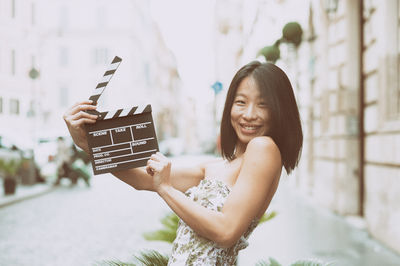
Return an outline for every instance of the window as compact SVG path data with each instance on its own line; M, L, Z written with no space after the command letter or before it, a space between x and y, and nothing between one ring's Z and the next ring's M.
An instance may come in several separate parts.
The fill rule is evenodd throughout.
M59 21L59 25L60 29L66 29L68 27L69 21L69 11L67 7L63 6L61 6L60 9Z
M64 47L60 47L59 52L59 65L63 67L67 66L69 61L69 53L68 48Z
M59 103L61 107L67 107L68 105L69 92L68 88L64 87L66 86L61 86L63 87L60 87L59 92Z
M16 12L15 0L11 0L11 17L14 18L15 18Z
M15 50L12 50L11 53L11 75L15 76L14 75L16 74L16 55Z
M20 112L19 100L17 99L10 99L10 114L13 114L18 115Z
M36 23L36 9L35 4L33 1L31 4L31 25L35 25Z
M107 48L95 48L93 52L93 59L94 65L103 65L108 64L110 63L108 57L108 52Z
M107 11L105 7L103 6L101 6L96 9L96 24L98 28L105 28L106 24L106 11Z
M399 0L395 1L388 2L389 11L387 19L392 22L388 30L390 33L388 37L387 49L386 58L386 73L385 77L386 81L385 106L385 116L388 121L393 121L400 120L400 51L400 7Z
M30 101L29 106L29 108L26 115L28 116L26 117L34 117L35 115L35 103L32 99L32 101Z
M0 97L0 114L3 113L3 99L4 98Z

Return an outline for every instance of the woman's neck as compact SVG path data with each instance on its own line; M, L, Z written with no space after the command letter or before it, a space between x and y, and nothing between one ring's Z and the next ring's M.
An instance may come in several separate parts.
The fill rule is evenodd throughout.
M244 153L246 149L247 145L248 144L238 143L237 144L235 147L235 153L234 151L235 158L237 158L241 157Z

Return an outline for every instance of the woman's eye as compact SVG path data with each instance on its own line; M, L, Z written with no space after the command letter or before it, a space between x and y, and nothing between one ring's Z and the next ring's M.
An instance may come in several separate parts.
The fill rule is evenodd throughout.
M260 103L259 102L259 106L264 108L267 107L266 103L262 103L264 102Z
M246 103L242 100L236 100L235 103L238 104L244 104Z

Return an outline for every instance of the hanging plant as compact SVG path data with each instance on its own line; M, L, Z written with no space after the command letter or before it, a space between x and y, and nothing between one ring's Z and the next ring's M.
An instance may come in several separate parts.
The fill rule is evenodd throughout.
M278 45L274 45L280 42L276 42L275 44L271 46L267 46L259 50L258 55L263 55L268 63L269 62L275 63L280 57L280 50Z
M302 37L303 31L299 23L295 22L288 22L284 27L282 31L282 40L286 42L294 44L297 48L299 46L302 40Z

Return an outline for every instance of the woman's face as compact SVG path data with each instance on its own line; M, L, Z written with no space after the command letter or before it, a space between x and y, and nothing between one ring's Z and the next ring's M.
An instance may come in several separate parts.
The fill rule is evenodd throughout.
M238 141L237 145L247 145L250 140L258 136L264 136L269 130L269 113L266 104L262 98L260 92L256 83L252 77L246 77L241 82L236 92L231 111L231 124L238 137Z

